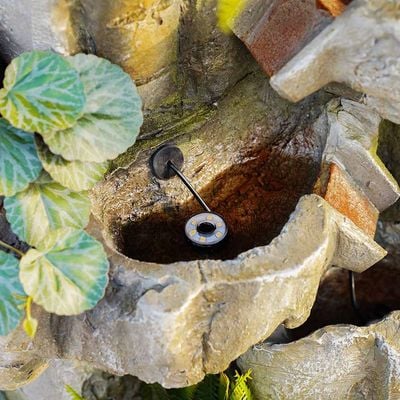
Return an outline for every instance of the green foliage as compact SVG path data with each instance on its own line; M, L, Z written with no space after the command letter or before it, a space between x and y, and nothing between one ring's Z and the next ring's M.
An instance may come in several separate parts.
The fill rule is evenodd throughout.
M0 119L0 196L11 196L24 189L33 181L37 179L42 169L42 167L37 155L32 135L13 127L5 119Z
M54 180L72 191L83 191L91 189L96 183L102 179L108 167L108 162L98 163L77 161L70 161L66 160L60 156L52 153L42 139L38 135L36 138L36 144L39 156L44 168Z
M103 162L114 158L119 154L123 152L134 143L142 123L141 108L141 103L137 90L129 76L123 72L121 68L95 56L80 54L69 58L72 65L79 71L81 79L84 85L87 98L87 102L82 116L73 127L62 132L47 131L43 133L44 140L49 146L52 152L62 155L64 159L97 162Z
M18 260L13 256L2 251L0 251L0 266L1 264L0 273L0 335L6 335L12 330L16 328L22 319L23 313L20 306L23 304L24 291L18 277L19 269Z
M73 57L63 57L52 52L35 51L17 56L6 69L3 87L0 91L0 190L0 196L5 196L4 203L7 219L19 239L34 247L25 254L0 240L0 246L14 251L20 260L6 253L0 252L0 335L6 335L20 323L25 310L26 317L22 325L29 336L33 337L37 329L37 320L31 316L31 301L41 304L47 311L63 315L75 315L93 307L102 297L108 281L108 261L102 245L83 231L89 221L90 203L86 190L90 189L104 177L109 161L134 144L142 122L141 101L133 81L121 68L93 55L80 54Z
M25 131L42 133L51 130L59 130L73 126L81 114L85 104L84 90L77 71L61 56L51 52L44 52L36 51L23 54L12 61L5 71L4 88L0 90L0 113L14 126Z
M72 400L86 400L76 392L71 386L67 385L65 387L66 392L70 395L71 399Z
M35 249L30 249L22 258L20 264L20 278L26 293L38 304L48 311L62 315L71 315L78 314L93 307L103 296L107 282L108 260L101 244L85 232L67 228L50 232Z
M27 189L15 195L4 200L4 204L7 214L7 218L14 232L23 240L33 246L38 246L41 242L51 231L66 227L80 229L84 227L88 224L90 212L90 201L85 192L73 192L57 183L53 181L47 173L43 172L37 180L29 185Z
M141 394L143 400L254 400L250 389L247 384L251 374L251 370L241 376L236 370L234 377L231 381L225 373L218 375L207 375L203 381L196 385L180 389L164 389L160 384L142 385Z
M253 400L253 398L250 390L247 384L247 380L251 379L250 374L251 376L251 369L244 374L245 375L241 375L236 371L235 373L234 382L231 386L231 393L229 399L230 400Z
M232 32L231 30L235 23L235 21L240 14L244 8L246 4L246 0L218 0L217 5L217 18L218 26L222 32L228 34Z

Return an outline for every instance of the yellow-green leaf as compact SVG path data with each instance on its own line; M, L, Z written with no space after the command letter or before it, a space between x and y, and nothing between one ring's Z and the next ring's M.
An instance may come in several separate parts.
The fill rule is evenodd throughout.
M85 97L84 90L77 71L63 57L52 52L32 51L21 55L14 59L5 71L4 88L0 90L0 113L14 126L28 132L42 132L50 130L59 130L68 128L74 125L81 113L85 104Z
M235 382L234 382L232 391L230 395L229 400L254 400L254 398L250 389L246 382L251 379L251 370L248 370L245 374L241 375L236 371L235 376Z
M78 70L85 89L87 100L83 115L72 128L58 132L50 130L43 132L43 137L53 153L58 154L68 160L76 160L94 162L102 162L113 159L133 145L139 132L143 120L141 108L141 101L134 83L130 77L120 67L93 55L79 54L69 58L71 65Z
M18 192L23 190L33 181L37 179L42 169L41 163L36 152L33 136L30 134L13 127L4 119L0 119L0 196L12 196Z
M33 246L37 246L48 234L51 230L55 230L64 227L70 227L78 229L85 227L88 224L90 212L90 201L85 192L73 192L58 183L53 181L47 173L43 172L37 180L29 185L27 189L18 193L14 196L5 198L4 202L4 206L6 210L6 217L15 233L23 240Z
M76 161L69 161L58 155L53 154L49 149L40 136L36 135L36 144L39 157L42 162L44 169L50 174L53 179L62 185L74 191L82 191L91 189L96 183L102 179L108 167L108 162L99 163Z
M30 249L22 258L20 264L20 279L27 294L33 298L34 302L42 306L46 311L62 315L72 315L79 314L94 307L103 296L108 282L108 272L109 264L105 253L102 244L83 231L66 228L49 233L36 249Z
M86 400L81 396L80 396L78 392L74 390L71 386L67 385L65 387L67 393L70 395L71 399L72 400Z

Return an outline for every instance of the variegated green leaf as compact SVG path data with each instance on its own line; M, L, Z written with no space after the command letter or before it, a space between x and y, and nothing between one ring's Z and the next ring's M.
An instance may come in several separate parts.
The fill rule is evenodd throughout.
M118 66L112 64L108 61L92 55L79 54L69 58L72 65L78 70L85 89L87 100L83 115L72 128L58 132L50 130L43 132L44 139L53 153L62 155L66 160L77 160L95 162L101 162L115 158L129 147L134 144L143 120L141 109L141 101L134 83L129 76Z
M76 161L67 161L61 156L53 154L49 149L47 145L43 142L42 138L37 135L36 138L36 144L39 156L45 170L50 174L53 179L68 188L74 191L90 190L96 183L102 179L108 167L108 162L99 163Z
M94 307L103 296L108 280L108 272L109 264L105 253L102 244L83 231L66 228L49 233L35 249L31 249L22 257L20 265L20 279L27 294L33 298L34 302L42 306L46 311L62 315L76 315Z
M20 191L25 190L29 183L35 180L39 175L42 167L35 148L34 140L32 135L21 130L14 128L5 119L0 119L0 195L5 196L11 196Z
M5 198L4 203L7 219L10 223L13 230L20 238L33 246L38 246L41 241L48 235L49 231L65 227L71 227L77 229L85 227L89 221L90 209L90 201L85 192L73 192L58 183L53 181L47 173L43 172L37 180L29 185L27 189L19 193L14 196Z
M24 314L22 307L20 307L24 302L22 299L25 294L19 279L19 262L15 257L0 250L0 336L6 335L18 326Z
M14 126L29 132L40 132L65 129L71 127L81 115L85 102L84 90L77 71L62 57L52 52L34 51L25 53L14 59L5 71L4 88L0 90L0 113Z

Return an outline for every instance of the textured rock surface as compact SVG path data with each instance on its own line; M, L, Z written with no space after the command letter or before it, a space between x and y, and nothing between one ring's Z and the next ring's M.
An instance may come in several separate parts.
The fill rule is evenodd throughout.
M376 109L382 116L394 122L400 123L400 98L399 71L400 49L399 45L400 33L398 27L400 18L398 1L374 0L354 0L344 13L322 32L275 75L271 78L271 85L283 96L293 101L297 101L333 81L346 83L356 90L367 94L366 102Z
M110 248L116 246L129 253L140 238L134 230L121 241L121 229L127 225L139 227L145 243L150 243L152 248L136 254L135 261L109 250L112 265L111 280L106 296L95 309L78 317L62 318L46 314L36 307L33 314L40 319L40 328L33 344L19 330L0 341L0 388L12 383L16 387L41 370L25 368L25 364L37 360L41 369L49 359L59 358L85 361L96 367L117 374L131 374L149 382L157 381L167 386L184 386L201 380L205 373L219 372L253 344L267 337L282 323L291 328L298 326L306 320L313 304L321 277L329 266L333 264L361 272L386 254L373 240L316 195L300 197L311 190L319 170L323 143L329 127L327 118L319 117L321 109L318 105L327 100L324 94L297 105L290 105L273 94L260 74L254 74L238 84L228 97L210 111L205 121L192 123L183 131L172 131L171 135L181 147L186 157L185 172L217 210L219 204L233 223L232 238L240 244L246 242L247 249L229 245L224 260L200 260L200 253L185 253L187 246L176 248L171 240L157 249L156 232L145 227L150 216L172 215L172 221L184 222L186 212L195 211L195 206L183 207L192 200L179 181L157 182L146 167L153 146L158 142L145 141L135 149L135 161L127 168L118 169L93 191L94 214L102 223ZM171 264L150 263L143 260L153 254L169 254ZM242 215L230 214L227 207L230 198L234 200L232 209L253 210ZM161 225L150 225L164 232L169 227L161 219ZM296 205L297 209L279 235L281 228ZM272 217L265 225L259 215ZM174 234L181 237L182 232L178 223ZM248 215L252 216L247 231L245 222ZM188 254L188 262L176 262ZM259 197L253 198L248 193L259 192ZM278 231L271 236L271 226ZM227 169L231 175L223 175Z
M352 223L315 195L300 197L310 192L319 170L323 144L329 121L318 118L322 107L331 96L321 93L297 105L290 105L272 93L265 78L259 73L247 74L254 69L238 39L221 35L215 28L214 1L148 1L145 6L136 1L58 1L38 0L33 11L19 3L6 13L21 25L32 26L33 33L13 32L10 20L0 23L13 45L6 48L12 52L49 47L67 53L84 50L96 51L123 65L139 83L146 107L146 122L139 144L114 164L115 172L93 191L94 213L105 230L112 265L111 282L105 298L95 309L78 317L62 318L48 315L37 306L33 313L40 321L39 333L33 343L19 330L0 340L0 387L12 389L36 377L52 359L75 359L117 374L134 374L147 381L158 381L167 386L182 386L199 381L207 373L220 371L251 345L267 337L283 321L288 328L298 326L306 319L314 301L320 277L331 264L362 271L384 256L384 251ZM218 256L200 255L179 240L182 222L196 207L179 182L157 182L146 167L153 148L170 139L180 144L186 158L185 172L214 208L228 216L234 242ZM113 251L112 246L132 256L133 260ZM157 240L165 231L170 242ZM287 226L281 229L301 199ZM10 4L0 0L0 7Z
M200 104L214 101L254 68L254 64L241 43L235 37L222 34L216 27L215 18L216 0L201 2L190 0L152 0L144 2L137 0L38 0L33 1L15 0L11 8L9 0L0 0L0 55L8 62L21 52L36 49L52 49L63 54L82 52L94 53L122 66L138 84L146 112L150 110L144 129L152 132L198 108ZM22 25L26 29L15 29ZM158 123L151 123L156 117Z
M332 20L331 14L317 6L317 2L313 0L300 1L296 0L252 0L247 2L243 11L235 20L232 28L235 33L246 45L259 64L268 75L272 75L282 67Z
M37 357L48 359L56 357L88 361L99 368L119 374L131 373L146 381L158 381L167 386L182 386L199 381L207 373L221 371L252 344L268 337L281 322L291 328L301 325L307 318L314 301L320 278L328 266L333 264L360 272L384 256L385 252L349 220L337 212L318 196L310 195L302 198L290 220L281 233L269 246L259 247L242 254L236 259L224 262L209 260L160 265L134 261L117 254L111 256L112 265L111 284L105 297L95 309L79 317L62 318L43 316L35 343L21 343L21 331L17 331L2 340L2 368L9 368L15 354L22 353L26 359ZM3 381L4 373L0 378L0 388L11 380ZM296 251L286 253L287 247Z
M321 175L320 181L325 180L325 182L317 183L322 186L319 194L331 205L340 212L349 218L361 229L372 237L374 237L379 215L378 211L368 198L353 181L349 174L336 164L331 162L326 168Z
M399 196L399 187L396 181L376 154L378 143L379 128L381 120L378 114L373 112L370 107L355 102L342 99L341 101L333 101L328 107L328 118L330 130L324 153L324 161L329 162L335 162L346 170L379 211L383 211L395 202Z
M324 328L305 338L289 344L264 344L256 346L239 359L239 364L244 371L251 367L253 371L252 386L257 397L261 399L289 399L293 400L312 399L375 399L397 399L400 395L399 345L398 334L400 322L400 312L394 312L380 322L366 327L346 326L332 326Z
M93 370L81 364L68 361L54 360L49 363L49 368L35 381L16 391L6 392L7 400L52 400L56 399L63 400L71 400L71 398L65 390L65 385L68 385L80 392L84 383L91 375Z

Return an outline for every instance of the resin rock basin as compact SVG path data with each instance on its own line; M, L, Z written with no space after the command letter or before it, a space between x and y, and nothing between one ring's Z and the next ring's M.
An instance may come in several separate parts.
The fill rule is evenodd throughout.
M111 264L110 281L105 297L93 310L76 317L49 316L36 307L35 314L40 317L40 329L32 344L20 329L0 341L0 388L12 390L37 376L50 359L81 360L97 368L119 375L131 374L147 382L158 382L167 387L185 386L198 382L208 373L219 373L251 346L267 338L282 323L289 328L296 328L306 321L315 300L321 277L332 264L361 273L387 254L366 232L313 191L325 156L324 148L333 129L335 135L341 135L340 124L326 117L326 108L320 105L326 98L316 97L294 107L279 99L263 88L263 78L256 74L241 82L229 96L221 101L201 123L195 121L168 134L168 139L152 141L143 140L129 156L134 160L128 167L116 170L92 191L94 220L88 230L105 242ZM199 209L178 179L159 181L151 175L148 162L154 148L172 138L182 150L186 159L184 172L214 210L225 216L230 228L230 239L214 253L198 253L184 241L183 226L186 218ZM367 133L366 126L374 126L373 135L377 136L377 128L370 120L358 128ZM367 141L356 152L369 155ZM329 144L329 155L337 154Z
M399 284L399 269L398 258L389 257L356 278L357 297L359 304L362 321L351 306L348 278L346 271L335 268L329 270L322 280L317 299L308 321L300 328L286 333L284 343L271 339L266 343L254 346L239 359L239 365L245 370L253 368L253 386L258 399L312 399L316 398L331 399L397 399L400 393L399 344L398 335L400 320L400 311L389 312L400 308L400 297L397 289Z

